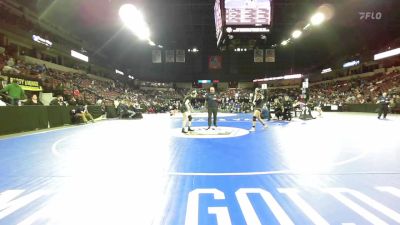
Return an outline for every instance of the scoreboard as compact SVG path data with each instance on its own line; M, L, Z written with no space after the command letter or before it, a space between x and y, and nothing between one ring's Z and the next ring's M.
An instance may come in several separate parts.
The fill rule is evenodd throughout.
M229 33L268 33L271 25L272 16L271 3L272 0L216 0L214 8L215 25L216 29L217 45L219 44L224 34Z
M242 25L255 26L270 25L271 17L270 18L271 6L270 1L268 0L225 0L226 25Z

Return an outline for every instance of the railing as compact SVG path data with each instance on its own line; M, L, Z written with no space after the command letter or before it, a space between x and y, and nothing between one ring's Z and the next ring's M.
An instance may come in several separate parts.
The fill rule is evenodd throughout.
M70 111L76 107L70 106L66 107L58 106L7 106L5 107L0 107L0 135L10 134L14 133L31 131L49 128L60 127L65 125L72 124ZM88 110L94 118L100 117L103 113L100 106L88 106ZM106 107L107 118L111 118L116 117L115 107Z

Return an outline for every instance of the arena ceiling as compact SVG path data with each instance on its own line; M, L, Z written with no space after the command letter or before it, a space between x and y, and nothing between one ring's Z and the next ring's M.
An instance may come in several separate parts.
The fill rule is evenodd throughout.
M139 77L154 79L179 79L192 80L204 78L227 78L222 75L208 71L207 64L208 55L220 54L216 44L213 7L215 0L16 0L22 4L38 12L41 17L75 34L91 47L91 55L101 53L107 56L109 63L121 69L130 70ZM332 0L328 1L316 0L273 0L273 26L264 46L269 46L289 37L294 28L309 18L314 11L321 5L327 3L332 4L335 9L334 17L329 21L305 35L293 45L284 47L279 47L277 51L277 64L259 66L251 64L251 60L241 60L240 57L252 58L252 53L248 52L231 61L222 72L228 77L235 79L242 79L253 78L259 74L266 74L277 75L290 72L306 72L327 66L331 66L343 56L351 56L371 49L382 48L389 42L400 36L400 15L398 11L400 0ZM152 65L149 46L141 42L124 28L118 16L118 9L124 3L132 3L142 9L151 29L152 39L156 42L161 44L167 49L185 49L196 47L200 49L199 58L188 62L181 68L169 68ZM382 12L382 20L360 20L360 12ZM254 77L243 77L244 73Z

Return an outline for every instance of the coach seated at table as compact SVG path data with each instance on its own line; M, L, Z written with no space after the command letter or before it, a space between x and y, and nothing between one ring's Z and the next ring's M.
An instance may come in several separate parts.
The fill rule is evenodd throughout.
M33 106L43 106L43 104L38 98L36 94L34 94L22 105Z

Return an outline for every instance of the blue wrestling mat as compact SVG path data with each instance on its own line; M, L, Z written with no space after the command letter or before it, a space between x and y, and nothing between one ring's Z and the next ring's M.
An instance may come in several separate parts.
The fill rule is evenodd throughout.
M392 116L387 120L377 120L374 114L326 113L323 118L307 121L295 120L291 122L273 121L268 123L270 127L264 130L258 122L256 132L247 131L251 126L251 115L220 114L218 128L206 131L207 123L203 114L195 114L193 125L195 131L187 135L180 133L181 117L164 115L146 115L144 119L132 121L110 120L88 125L0 139L0 224L11 225L73 225L77 224L110 225L130 224L151 225L213 225L334 224L350 225L385 224L400 224L400 142L398 136L400 118Z

